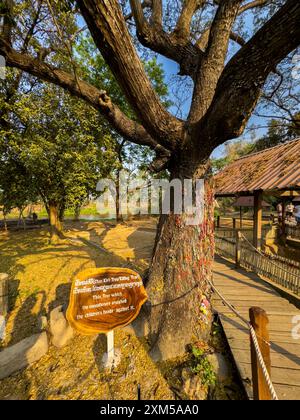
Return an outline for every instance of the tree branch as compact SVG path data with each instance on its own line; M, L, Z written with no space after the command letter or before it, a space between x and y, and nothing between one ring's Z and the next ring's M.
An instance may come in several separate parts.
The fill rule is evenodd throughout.
M152 13L151 22L153 26L161 27L162 25L163 9L162 4L162 0L152 0Z
M270 0L255 0L241 7L240 7L239 11L239 15L243 13L248 10L258 7L262 7L266 5L268 3L270 3Z
M139 0L132 0L130 1L137 28L137 36L142 45L178 63L180 67L180 75L187 75L194 78L196 73L200 57L202 54L200 48L193 44L188 37L184 36L179 32L174 31L172 34L168 34L163 30L161 25L150 25L145 18L142 12L141 5ZM160 20L161 13L157 12L159 16ZM161 7L157 4L157 8Z
M130 0L130 2L132 13L136 23L138 33L139 32L143 32L143 29L144 25L147 25L147 21L144 15L143 8L141 3L140 0Z
M201 36L197 42L198 47L203 51L205 51L207 47L210 33L210 27L203 32ZM246 43L246 41L238 34L232 31L231 31L230 35L230 39L234 41L240 45L240 46L244 46Z
M206 2L206 0L184 0L182 10L179 18L176 25L174 32L177 36L184 38L188 40L190 36L190 28L192 19L195 13L199 8L203 7Z
M23 52L27 51L28 47L33 35L37 24L38 24L39 18L41 12L42 4L42 0L39 0L38 2L38 6L31 25L25 37L22 49L22 53Z
M24 53L27 51L30 42L34 33L34 30L38 22L41 10L42 2L39 0L37 10L33 18L33 20L28 30L24 39L23 44L21 48L21 52ZM18 90L22 77L22 71L18 71L6 92L5 101L8 105L14 98L14 96ZM6 117L7 113L7 109L3 108L5 109L0 110L0 125L6 126L8 129L8 124ZM3 35L5 41L9 46L11 43L11 32L8 37ZM12 11L12 7L14 3L10 2L10 14ZM11 17L12 20L12 14Z
M168 149L175 149L177 144L181 142L182 135L184 128L183 122L174 117L165 109L153 88L146 74L143 64L138 56L129 33L121 10L117 0L109 0L105 1L97 0L78 0L77 3L93 37L94 41L98 48L122 89L128 101L145 128L150 134L154 138L162 145Z
M113 103L105 91L101 91L86 82L79 80L79 86L74 76L62 70L55 68L24 53L19 53L11 48L4 40L0 38L0 54L4 55L8 66L17 68L43 80L59 86L65 89L74 96L84 100L101 113L116 130L118 133L128 140L134 143L151 147L154 151L160 148L164 150L147 132L142 125L130 119Z
M198 130L202 127L206 127L207 138L214 142L214 147L223 142L241 135L259 99L268 76L284 58L300 44L300 0L288 0L285 4L253 37L231 60L227 65L222 74L218 84L214 100L207 114L195 129Z
M2 37L4 38L7 43L11 44L11 40L13 24L13 12L12 14L13 6L13 0L3 0L2 5L3 20L2 31Z
M210 105L213 99L215 91L218 81L223 69L228 50L229 42L233 26L242 0L228 0L220 2L217 12L208 35L208 43L205 52L200 61L197 77L193 94L193 99L190 113L188 118L190 123L193 124L200 120L204 116Z
M151 8L152 6L152 0L146 0L141 4L142 8ZM133 13L129 13L128 15L124 16L125 21L127 21L133 18Z
M231 32L230 37L230 39L234 41L241 46L244 46L246 43L245 39L238 34L234 32Z

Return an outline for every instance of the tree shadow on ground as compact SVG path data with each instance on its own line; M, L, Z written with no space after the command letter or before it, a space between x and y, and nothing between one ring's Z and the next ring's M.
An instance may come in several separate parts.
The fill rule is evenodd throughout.
M63 306L63 312L65 313L67 309L68 306L71 289L71 283L65 283L57 286L56 291L55 298L48 306L48 312L50 316L51 311L59 306Z
M21 306L14 320L14 324L10 340L8 346L13 345L30 336L39 333L41 330L41 324L40 326L41 317L45 315L46 313L45 303L46 299L46 295L44 291L40 291L27 297ZM40 306L38 310L36 310L36 305ZM22 328L19 326L22 325Z
M9 263L12 268L23 255L38 255L46 265L49 260L58 256L62 257L64 249L70 252L79 250L78 246L69 245L53 246L45 246L45 237L36 236L36 232L30 239L23 242L20 233L20 241L10 242L8 247L12 256ZM102 251L90 244L79 248L86 253L83 263L73 271L73 277L84 268L86 261L93 261L96 267L108 266L130 268L141 273L142 270L138 258L131 260L125 259L117 255L113 251L105 249ZM45 291L41 292L35 293L26 298L18 312L14 324L14 330L24 325L24 319L28 325L35 327L38 319L43 313L44 309ZM59 284L55 290L55 297L49 305L49 312L56 307L62 305L65 310L68 305L72 278L70 282ZM103 368L101 364L102 358L106 350L106 339L104 334L96 338L93 348L94 358L99 372L103 373ZM90 238L102 247L106 236L115 226L110 224L99 235L94 227L89 230ZM141 336L141 324L145 315L144 315L144 307L139 317L130 326L137 337ZM141 230L139 233L132 233L128 240L130 247L135 248L135 256L140 256L137 240L137 234L140 241ZM23 395L25 399L30 398L29 391L26 395L26 389L30 390L30 383L24 379ZM43 302L40 306L38 313L33 313L32 310L37 304L38 298ZM32 331L25 329L22 332L22 337L32 335ZM146 350L145 340L140 337L140 341ZM14 343L15 338L13 337L10 344ZM67 256L72 259L72 254ZM56 269L61 270L61 265ZM16 284L16 289L20 286ZM2 243L0 243L1 249Z

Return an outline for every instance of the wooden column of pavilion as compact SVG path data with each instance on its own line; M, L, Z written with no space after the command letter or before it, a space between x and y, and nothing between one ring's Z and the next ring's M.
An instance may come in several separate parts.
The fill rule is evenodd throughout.
M296 196L300 195L300 138L266 150L243 157L230 164L217 174L215 175L216 197L229 197L254 196L254 216L253 237L255 248L260 249L262 245L262 200L264 195L271 196L281 197L283 202Z
M262 213L263 215L262 208L262 204L263 192L259 190L254 192L254 211L253 232L253 243L255 247L259 250L261 249L262 245Z

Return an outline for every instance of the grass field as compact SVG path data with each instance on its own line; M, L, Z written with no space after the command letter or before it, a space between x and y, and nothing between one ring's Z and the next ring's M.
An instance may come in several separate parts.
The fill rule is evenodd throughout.
M66 223L66 233L69 238L81 238L91 240L104 248L103 252L92 246L88 246L83 243L74 244L67 240L55 246L49 245L48 232L43 230L5 234L0 234L0 271L9 273L11 278L10 289L10 305L11 311L8 318L6 339L1 346L13 345L22 339L39 331L38 322L42 314L49 316L49 310L59 305L67 305L69 297L71 281L78 272L87 268L106 266L131 266L141 273L148 267L155 232L142 232L134 221L132 226L121 225L117 227L100 223ZM105 336L87 337L76 335L69 346L59 350L51 346L49 353L38 362L21 372L0 382L0 399L136 399L137 383L141 383L143 398L168 399L174 396L160 369L153 363L147 353L147 343L124 331L118 331L116 335L116 346L122 348L122 363L111 375L106 375L101 366L101 359L105 351ZM149 221L148 228L153 222Z
M84 216L89 216L100 217L96 207L96 203L92 202L92 203L86 205L82 207L81 212L80 211L81 218L84 218ZM36 212L36 215L37 213L39 219L48 218L48 215L46 209L43 205L36 205L32 207L32 212ZM18 219L19 215L19 211L17 209L13 209L6 217L8 220L13 219ZM66 209L65 214L65 218L68 219L73 219L75 215L74 210L72 209ZM28 208L24 210L24 216L25 216L29 215L30 211L30 210L29 206ZM3 220L3 214L1 210L0 213L0 220Z
M49 314L52 309L60 305L68 306L71 283L77 273L85 269L104 266L129 267L143 275L149 264L155 236L156 219L136 220L121 224L94 222L65 222L66 239L55 245L49 244L49 233L47 228L30 231L0 233L0 272L10 273L10 310L7 322L6 338L0 345L0 349L13 345L25 338L40 331L39 320L44 314L49 320ZM166 363L154 363L148 353L149 347L145 338L140 339L128 329L117 330L115 336L115 346L121 350L122 357L121 364L110 373L104 371L101 361L106 349L106 341L103 335L88 337L76 333L70 344L60 350L50 345L49 352L43 358L26 369L0 381L0 400L5 399L90 399L105 400L137 398L137 384L141 385L142 399L174 399L178 392L182 399L189 398L182 389L185 383L182 378L183 371L187 369L192 373L192 357L189 353L183 358ZM231 399L238 399L241 394L239 386L229 377ZM208 394L208 385L201 385L201 379L197 398L206 399ZM224 339L217 339L218 335L213 335L213 348L223 347ZM217 388L218 392L226 399L229 391Z

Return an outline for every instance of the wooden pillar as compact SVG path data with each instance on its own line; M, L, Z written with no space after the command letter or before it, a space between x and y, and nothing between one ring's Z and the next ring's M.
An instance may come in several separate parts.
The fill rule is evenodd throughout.
M241 232L238 230L236 230L236 247L235 264L238 269L240 267L241 251Z
M4 316L5 317L7 315L8 311L8 282L9 276L6 274L0 273L0 315Z
M254 196L254 221L253 234L254 246L259 250L261 249L262 243L262 191L255 191Z
M286 233L286 225L285 221L286 217L286 199L284 196L282 203L282 234L285 235Z
M240 229L242 229L243 219L242 211L242 207L240 207Z
M269 336L268 325L269 321L266 312L262 309L257 307L253 307L249 309L250 322L254 329L256 334L259 347L269 374L271 377L271 360L270 353ZM264 376L257 357L257 353L254 346L253 340L251 338L251 356L252 376L254 400L271 400L272 398Z
M236 229L236 218L234 218L232 219L233 225L233 229Z

